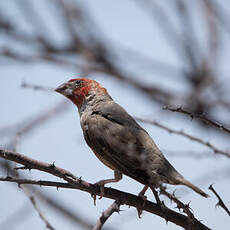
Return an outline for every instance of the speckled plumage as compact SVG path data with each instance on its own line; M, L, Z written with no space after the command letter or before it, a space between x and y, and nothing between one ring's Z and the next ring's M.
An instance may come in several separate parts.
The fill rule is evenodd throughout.
M161 152L147 132L119 105L115 103L105 88L95 81L81 78L82 79L73 79L57 88L56 91L68 97L78 108L81 125L86 142L98 158L107 166L119 174L120 178L102 181L103 185L111 182L120 181L122 173L152 188L156 188L162 183L186 185L206 198L207 194L186 180L176 170L168 161Z

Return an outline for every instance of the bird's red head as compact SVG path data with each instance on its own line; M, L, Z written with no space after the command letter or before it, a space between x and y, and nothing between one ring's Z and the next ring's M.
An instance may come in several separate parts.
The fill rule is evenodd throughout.
M85 78L75 78L77 79L72 79L65 83L64 83L54 90L57 92L65 96L71 100L79 109L83 103L86 99L86 97L93 93L96 94L108 94L106 89L104 88L97 82L96 81Z

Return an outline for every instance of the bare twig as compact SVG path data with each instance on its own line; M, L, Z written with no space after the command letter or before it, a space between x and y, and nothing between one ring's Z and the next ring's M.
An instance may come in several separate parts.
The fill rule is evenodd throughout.
M168 63L155 59L149 57L135 50L129 49L125 47L121 46L121 44L120 44L117 46L117 50L122 53L121 58L125 56L125 60L132 61L136 63L140 68L143 68L148 70L152 70L152 72L159 74L161 74L170 79L172 79L172 75L174 76L173 81L176 77L177 78L179 79L184 77L184 70L176 67Z
M62 202L58 199L54 199L56 198L52 195L49 195L45 192L44 191L40 191L40 189L36 189L34 186L30 186L29 189L35 193L38 198L51 208L57 212L60 213L61 216L64 217L69 220L73 223L78 225L79 226L83 229L86 229L91 230L93 227L93 223L89 220L88 216L82 216L82 214L77 211L75 207L73 211L66 202ZM104 228L108 230L110 229L108 228Z
M215 195L218 199L218 204L217 202L216 206L220 206L226 211L229 216L230 216L230 212L226 205L224 203L220 196L215 190L213 187L212 183L209 187L209 188Z
M54 88L43 86L32 84L24 82L22 82L21 85L22 88L29 88L35 90L45 91L49 91L53 92L54 90Z
M20 4L18 1L13 2L18 6L17 8L21 11L21 15L25 18L25 21L32 27L30 28L34 30L34 33L38 34L43 32L48 35L49 29L47 29L46 24L41 16L42 15L39 15L40 12L36 10L36 8L33 3L33 2L26 0L22 0Z
M39 181L27 179L15 178L7 176L8 177L0 177L0 181L4 181L17 183L20 186L24 184L37 185L41 186L56 187L57 189L60 188L66 188L73 189L77 188L75 186L68 183L66 183L53 181L37 180Z
M114 201L106 210L102 212L102 215L101 215L93 229L94 230L101 230L102 227L109 217L115 212L119 212L120 210L120 205L119 201Z
M48 109L35 116L26 118L26 119L16 124L0 128L0 136L15 135L13 136L19 135L21 136L27 134L40 125L45 122L52 118L53 118L62 113L68 108L69 104L65 102L67 101L65 99L54 106Z
M169 128L155 121L150 121L145 119L137 118L136 118L138 121L154 125L167 131L170 133L172 133L183 136L191 140L199 143L206 146L214 151L215 154L219 154L223 155L227 157L230 157L230 153L219 149L209 142L207 141L205 141L199 138L186 133L184 131L180 131Z
M21 154L12 152L6 150L0 149L0 157L8 160L16 162L23 165L29 169L36 169L40 171L46 172L53 175L63 179L76 188L94 195L100 195L100 187L82 180L83 179L78 179L71 173L64 169L57 167L53 164L49 164L39 161L33 159ZM169 208L165 207L163 208L156 204L149 201L145 201L143 205L143 199L137 196L114 189L110 188L105 188L104 193L104 197L105 197L119 201L121 205L124 204L138 208L157 215L165 219L185 228L192 221L185 216L169 209ZM194 218L193 221L193 229L197 230L210 229L204 225Z
M172 107L171 107L166 106L162 108L165 110L168 110L173 112L177 112L185 114L189 116L193 119L195 118L204 122L212 126L229 134L230 134L230 129L221 124L216 122L216 121L211 120L203 115L196 114L192 114L192 113L186 110L181 107L176 108Z
M216 62L218 48L220 41L220 37L218 31L218 24L216 18L217 14L217 10L212 0L203 0L203 6L204 18L206 21L209 35L207 37L209 46L209 50L207 54L208 57L206 58L210 60L210 63L215 64Z
M141 1L135 0L136 4L139 4L146 12L146 13L150 15L154 21L155 21L160 25L159 28L161 31L163 35L163 36L175 51L180 54L182 53L182 47L179 45L181 41L180 37L177 31L175 26L172 22L169 17L165 16L167 15L166 12L165 8L160 5L159 2L148 0Z
M230 34L230 30L229 21L230 17L229 12L225 9L226 8L220 5L223 5L218 2L219 1L207 0L203 0L204 4L206 4L208 8L211 3L213 12L213 14L219 23L225 30L228 34Z
M39 216L44 223L45 223L46 227L47 228L51 230L55 230L55 229L49 222L45 216L42 212L40 208L38 206L35 200L35 197L31 195L29 191L24 187L23 186L23 191L24 191L31 202L34 208L37 212L39 215Z
M194 215L193 214L190 210L191 208L190 209L189 204L185 204L176 198L175 194L171 194L166 191L165 187L161 186L160 189L160 194L162 194L166 196L171 200L175 202L177 205L178 210L182 209L185 214L187 214L188 218L189 216L191 220L194 219Z
M190 3L180 0L176 0L175 3L178 17L181 24L181 27L183 31L181 37L184 39L181 39L183 48L184 49L185 57L190 65L194 70L198 67L197 63L199 62L200 52L199 45L197 41L196 35L194 31L193 25L189 12L189 8L188 4Z

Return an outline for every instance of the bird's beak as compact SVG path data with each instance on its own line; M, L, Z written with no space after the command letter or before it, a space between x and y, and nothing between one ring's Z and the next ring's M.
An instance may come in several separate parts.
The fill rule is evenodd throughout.
M62 84L55 89L55 91L61 94L63 94L63 92L64 92L66 88L66 84L64 84L66 83Z
M62 84L55 89L55 91L61 94L66 96L71 95L73 90L72 89L71 85L67 83L64 83Z

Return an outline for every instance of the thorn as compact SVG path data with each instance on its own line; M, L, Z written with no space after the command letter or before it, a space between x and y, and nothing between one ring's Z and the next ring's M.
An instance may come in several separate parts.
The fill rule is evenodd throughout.
M55 168L56 166L55 167L55 162L54 160L52 164L50 164L51 169L52 168Z
M32 168L26 166L22 166L20 167L15 167L14 170L27 170L31 171Z
M82 177L81 175L78 179L79 184L83 183L82 182Z
M169 223L168 219L165 219L167 225L168 225L168 221Z
M96 200L97 196L95 194L91 194L91 198L92 197L94 202L94 206L96 206Z
M185 207L192 211L194 210L190 207L191 201L189 201L186 205L185 203Z
M175 189L172 194L172 195L176 197L176 193L175 195L176 192L176 189Z
M117 213L120 214L120 212L124 211L122 210L118 207L116 210Z
M119 208L118 214L120 214L120 212L122 212L126 211Z
M141 219L141 214L142 216L143 210L142 209L137 208L138 218Z
M221 206L219 200L218 202L215 206L216 209L218 206Z
M208 189L211 190L212 190L214 184L211 184Z
M181 212L181 208L182 209L178 204L175 208L176 209L180 210L178 211Z

